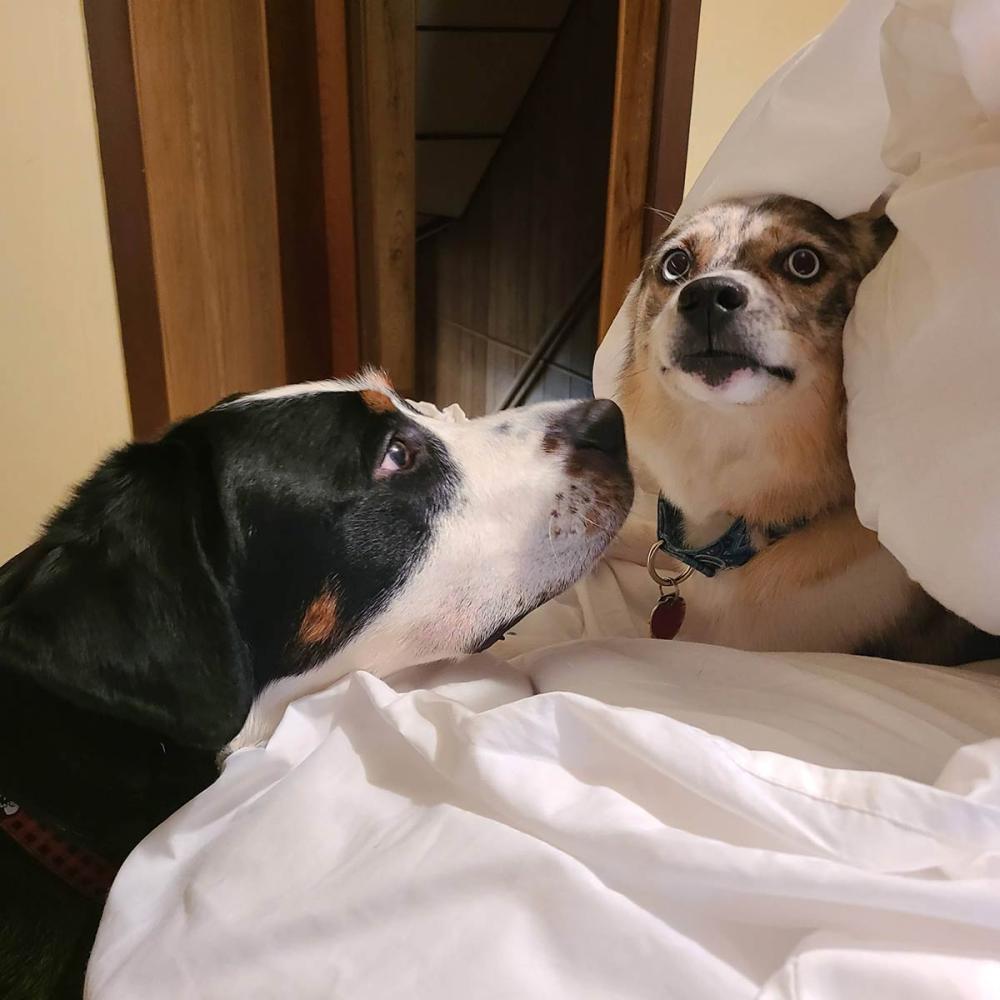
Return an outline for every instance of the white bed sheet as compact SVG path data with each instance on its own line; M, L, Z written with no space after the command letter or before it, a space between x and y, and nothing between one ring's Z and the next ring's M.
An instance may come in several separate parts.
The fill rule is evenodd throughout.
M535 697L524 674L487 653L450 668L386 682L361 673L292 706L267 748L242 750L229 761L219 782L151 835L130 858L114 886L90 971L90 996L106 998L558 998L930 998L1000 996L1000 683L996 678L833 656L770 656L652 640L620 639L558 645L517 660L535 679Z

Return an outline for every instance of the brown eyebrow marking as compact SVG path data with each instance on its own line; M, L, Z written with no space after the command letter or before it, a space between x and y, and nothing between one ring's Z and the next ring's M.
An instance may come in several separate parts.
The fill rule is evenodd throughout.
M372 411L376 413L384 413L391 412L396 410L396 406L392 399L385 393L381 391L373 389L365 389L360 392L360 396L367 407Z
M325 642L332 637L337 625L337 605L336 598L328 586L309 604L300 624L297 637L302 645L315 645Z

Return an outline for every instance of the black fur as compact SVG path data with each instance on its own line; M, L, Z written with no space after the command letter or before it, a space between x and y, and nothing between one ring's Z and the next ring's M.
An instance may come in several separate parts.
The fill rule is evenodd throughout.
M436 514L454 501L457 477L441 444L400 411L374 412L357 393L320 393L277 399L228 403L174 426L156 443L130 445L110 457L51 521L39 540L0 571L0 791L68 837L118 864L144 835L214 779L216 754L238 733L254 697L271 680L308 669L333 652L374 616L428 548ZM83 900L0 833L0 994L2 998L80 996L83 973L101 907ZM311 602L324 592L336 594L336 626L318 642L303 643L299 629ZM407 440L418 457L405 475L379 477L375 473L390 438Z

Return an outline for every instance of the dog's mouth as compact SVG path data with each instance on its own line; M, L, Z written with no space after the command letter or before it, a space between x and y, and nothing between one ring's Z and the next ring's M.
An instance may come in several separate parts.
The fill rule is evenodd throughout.
M768 366L750 355L738 353L711 351L704 351L684 355L677 360L677 366L684 372L698 376L709 386L716 387L723 385L739 371L762 372L782 381L790 383L794 381L795 375L792 369L782 366Z
M539 605L531 607L527 609L513 618L508 620L475 647L471 652L478 653L485 651L495 644L503 639L508 632L533 610L543 602L539 602Z

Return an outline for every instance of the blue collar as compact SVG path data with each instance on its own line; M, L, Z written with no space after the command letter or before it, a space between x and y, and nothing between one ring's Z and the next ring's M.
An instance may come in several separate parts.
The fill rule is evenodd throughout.
M660 494L657 512L657 535L663 552L708 577L712 577L720 570L733 569L744 565L752 559L759 551L753 542L749 526L743 517L736 518L724 534L708 545L698 548L686 547L683 513L667 499ZM808 523L804 518L785 525L769 525L763 531L767 546Z

